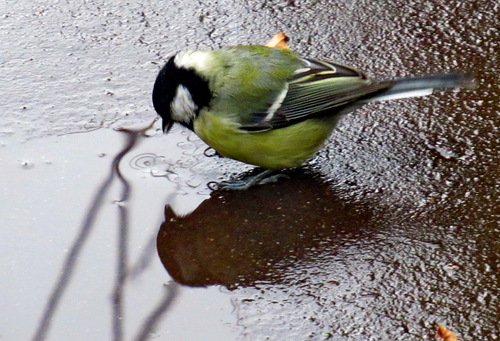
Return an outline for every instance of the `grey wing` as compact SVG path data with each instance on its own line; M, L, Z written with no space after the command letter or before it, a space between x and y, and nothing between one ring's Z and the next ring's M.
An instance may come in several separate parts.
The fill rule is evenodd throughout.
M341 65L328 62L310 59L303 59L304 67L296 70L293 78L286 84L284 89L276 97L274 101L268 108L266 112L258 112L253 114L250 123L239 128L250 131L260 131L285 127L310 118L334 114L351 105L355 106L356 102L386 89L390 85L385 83L374 83L367 79L361 72Z

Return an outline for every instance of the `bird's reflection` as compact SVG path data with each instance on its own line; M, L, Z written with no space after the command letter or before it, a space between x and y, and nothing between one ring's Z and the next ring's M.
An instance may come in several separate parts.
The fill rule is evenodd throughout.
M157 237L157 246L159 255L163 264L171 276L179 283L191 286L202 286L218 284L231 288L239 286L251 286L261 282L280 283L284 281L288 270L299 262L308 262L321 257L322 253L335 253L338 248L365 238L370 234L371 212L367 204L346 202L338 197L330 186L314 175L303 172L289 174L290 178L277 183L253 187L246 191L216 191L190 215L186 217L177 217L169 206L165 207L165 220L162 224Z

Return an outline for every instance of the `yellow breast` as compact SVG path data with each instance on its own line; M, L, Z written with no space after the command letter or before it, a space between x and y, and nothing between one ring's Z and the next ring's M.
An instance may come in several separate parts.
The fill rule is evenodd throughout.
M323 145L338 121L331 118L327 119L310 119L287 127L260 132L249 132L238 129L236 125L228 119L219 117L212 113L202 111L194 123L194 129L196 133L203 141L216 150L222 155L240 161L269 169L279 169L297 167L314 154Z

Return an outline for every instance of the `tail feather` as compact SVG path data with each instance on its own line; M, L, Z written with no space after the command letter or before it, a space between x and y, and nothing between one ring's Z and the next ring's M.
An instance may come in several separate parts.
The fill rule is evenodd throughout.
M436 91L451 89L466 88L471 89L475 87L473 78L469 75L458 73L452 73L448 74L439 74L420 77L399 79L397 80L387 81L388 87L385 91L380 92L369 98L365 99L365 103L375 101L383 101L387 100L411 97L416 97L428 95Z

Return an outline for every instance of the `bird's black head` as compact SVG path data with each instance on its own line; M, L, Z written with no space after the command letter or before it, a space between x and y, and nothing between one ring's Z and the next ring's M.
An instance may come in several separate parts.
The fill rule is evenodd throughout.
M177 122L193 130L193 122L200 110L208 105L212 97L208 81L199 75L191 68L186 68L181 65L176 65L175 56L172 56L160 71L156 79L153 90L152 98L154 107L156 111L162 119L162 125L163 131L168 132L174 123Z

